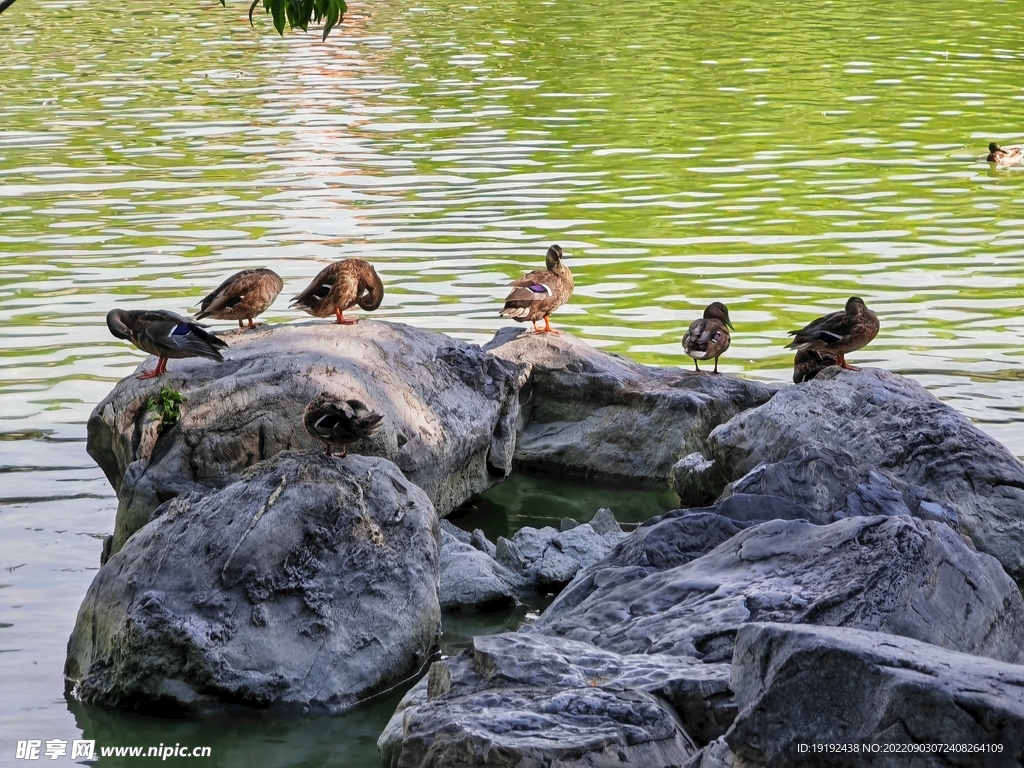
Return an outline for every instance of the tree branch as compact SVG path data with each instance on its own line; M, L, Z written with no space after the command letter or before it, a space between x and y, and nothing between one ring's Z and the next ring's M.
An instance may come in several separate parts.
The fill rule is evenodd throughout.
M16 0L0 0L0 15L6 10L12 5L13 5Z

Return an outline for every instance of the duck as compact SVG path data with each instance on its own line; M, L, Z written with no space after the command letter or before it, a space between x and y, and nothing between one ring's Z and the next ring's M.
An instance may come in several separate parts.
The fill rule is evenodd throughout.
M200 357L220 362L224 360L220 350L227 347L227 343L205 330L204 326L168 310L128 310L113 308L106 314L107 327L115 337L129 341L137 348L159 358L154 370L140 372L139 379L155 378L165 373L168 359Z
M986 158L987 162L1003 165L1019 164L1024 162L1024 147L1020 146L1014 146L1002 147L996 142L989 143L989 154Z
M250 329L257 327L253 319L270 307L283 288L283 281L278 274L268 268L256 268L239 271L226 279L199 303L200 311L195 315L197 321L208 317L220 320L237 320L240 328L246 327ZM243 327L243 320L247 321L248 325Z
M344 458L347 454L347 445L362 439L372 437L379 429L384 415L371 411L366 404L356 399L340 400L323 391L307 405L303 413L303 422L306 429L311 436L325 444L327 454L334 455Z
M375 311L383 301L384 288L381 280L374 267L364 260L352 258L330 264L319 273L304 291L293 298L290 307L301 309L315 317L326 317L332 314L336 316L337 324L346 325L356 324L358 320L344 317L343 312L357 305L365 311Z
M512 289L506 298L499 316L511 318L518 322L532 321L535 333L563 333L551 327L549 318L550 314L566 303L574 290L574 279L570 269L563 263L564 253L561 247L555 244L549 247L546 253L545 263L546 269L529 272L521 278L508 284ZM539 329L537 324L541 319L545 325Z
M816 319L802 329L788 332L794 338L786 347L798 350L812 349L816 351L826 351L834 354L840 367L849 370L860 370L846 363L844 355L862 348L875 338L880 327L877 315L867 308L861 297L850 297L846 303L844 311L835 312Z
M812 380L825 368L838 365L838 355L827 350L806 348L798 351L795 356L793 365L794 369L793 378L794 383L800 383Z
M722 302L714 301L705 308L702 318L693 321L684 335L681 342L685 353L694 359L695 369L699 373L698 359L715 359L715 366L713 373L717 374L718 358L730 347L731 337L728 329L733 329L729 316L728 308Z

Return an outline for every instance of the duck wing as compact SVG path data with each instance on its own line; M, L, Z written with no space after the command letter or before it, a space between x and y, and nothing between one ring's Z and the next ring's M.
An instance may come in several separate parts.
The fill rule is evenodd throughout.
M835 346L843 341L852 329L855 318L844 311L839 311L816 319L801 330L787 332L795 338L786 347L796 349L809 345Z
M319 272L306 289L292 299L290 306L305 309L315 309L330 297L341 275L341 266L346 262L338 262L329 265Z
M258 314L270 305L283 288L283 283L278 275L270 270L261 268L241 271L229 277L200 302L200 311L196 316L197 320L234 309L243 303L254 310L254 314Z
M158 310L142 312L137 319L133 341L140 349L160 357L201 357L218 361L224 361L220 349L228 347L227 343L207 331L199 324L172 312Z

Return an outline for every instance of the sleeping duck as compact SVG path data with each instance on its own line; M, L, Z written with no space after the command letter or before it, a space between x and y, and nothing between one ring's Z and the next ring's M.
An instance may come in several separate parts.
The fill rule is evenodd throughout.
M357 305L367 311L377 310L384 298L384 288L381 280L373 266L361 259L348 259L328 265L321 271L304 291L293 298L291 306L305 311L315 317L326 317L334 313L338 324L348 325L358 323L356 319L345 318L343 312Z
M838 365L838 356L834 353L826 350L805 348L798 351L794 359L794 370L793 379L794 383L800 383L812 380L825 368Z
M860 370L846 363L845 354L861 349L874 339L879 330L879 320L875 313L867 308L862 299L858 297L851 297L847 302L844 311L832 313L816 319L801 330L788 332L795 337L787 348L799 350L809 349L834 353L837 360L836 364L847 370Z
M170 311L160 310L125 310L116 308L109 311L106 317L107 327L115 337L128 340L139 349L159 358L156 368L138 375L140 379L153 378L165 373L168 358L200 357L223 362L220 349L227 347L226 343L207 331L199 324Z
M730 347L731 339L728 329L733 328L727 307L722 303L717 301L707 305L702 318L693 321L682 338L682 346L687 355L693 358L696 371L700 372L698 360L715 358L715 367L712 373L717 373L718 358Z
M506 298L500 316L512 318L518 322L532 321L535 333L562 333L550 326L549 315L567 302L574 289L574 279L570 270L563 262L564 255L561 246L553 245L548 248L546 255L546 269L530 272L519 279L507 284L513 288ZM536 323L540 320L544 320L544 327L539 329Z
M253 319L270 307L283 288L283 282L280 276L272 270L264 268L242 270L230 276L200 302L200 311L196 316L197 321L208 317L221 320L238 320L239 328L243 328L243 319L248 322L247 328L257 327Z
M303 415L303 423L309 434L325 444L327 453L343 457L347 456L347 446L359 440L373 436L377 431L383 418L382 414L370 411L364 403L356 399L339 400L323 391L306 406Z

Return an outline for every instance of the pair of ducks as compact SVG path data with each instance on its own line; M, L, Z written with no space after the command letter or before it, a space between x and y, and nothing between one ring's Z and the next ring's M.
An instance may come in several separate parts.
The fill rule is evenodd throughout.
M868 309L860 297L851 297L847 302L844 310L819 317L802 329L788 332L794 338L786 348L798 350L794 360L794 384L811 380L824 368L834 365L850 370L859 370L845 362L845 354L864 348L879 332L879 322L876 314ZM719 358L729 347L732 340L728 330L733 328L727 307L720 302L713 302L704 310L703 317L691 323L681 342L685 353L693 358L696 371L700 371L697 360L715 359L715 374Z

